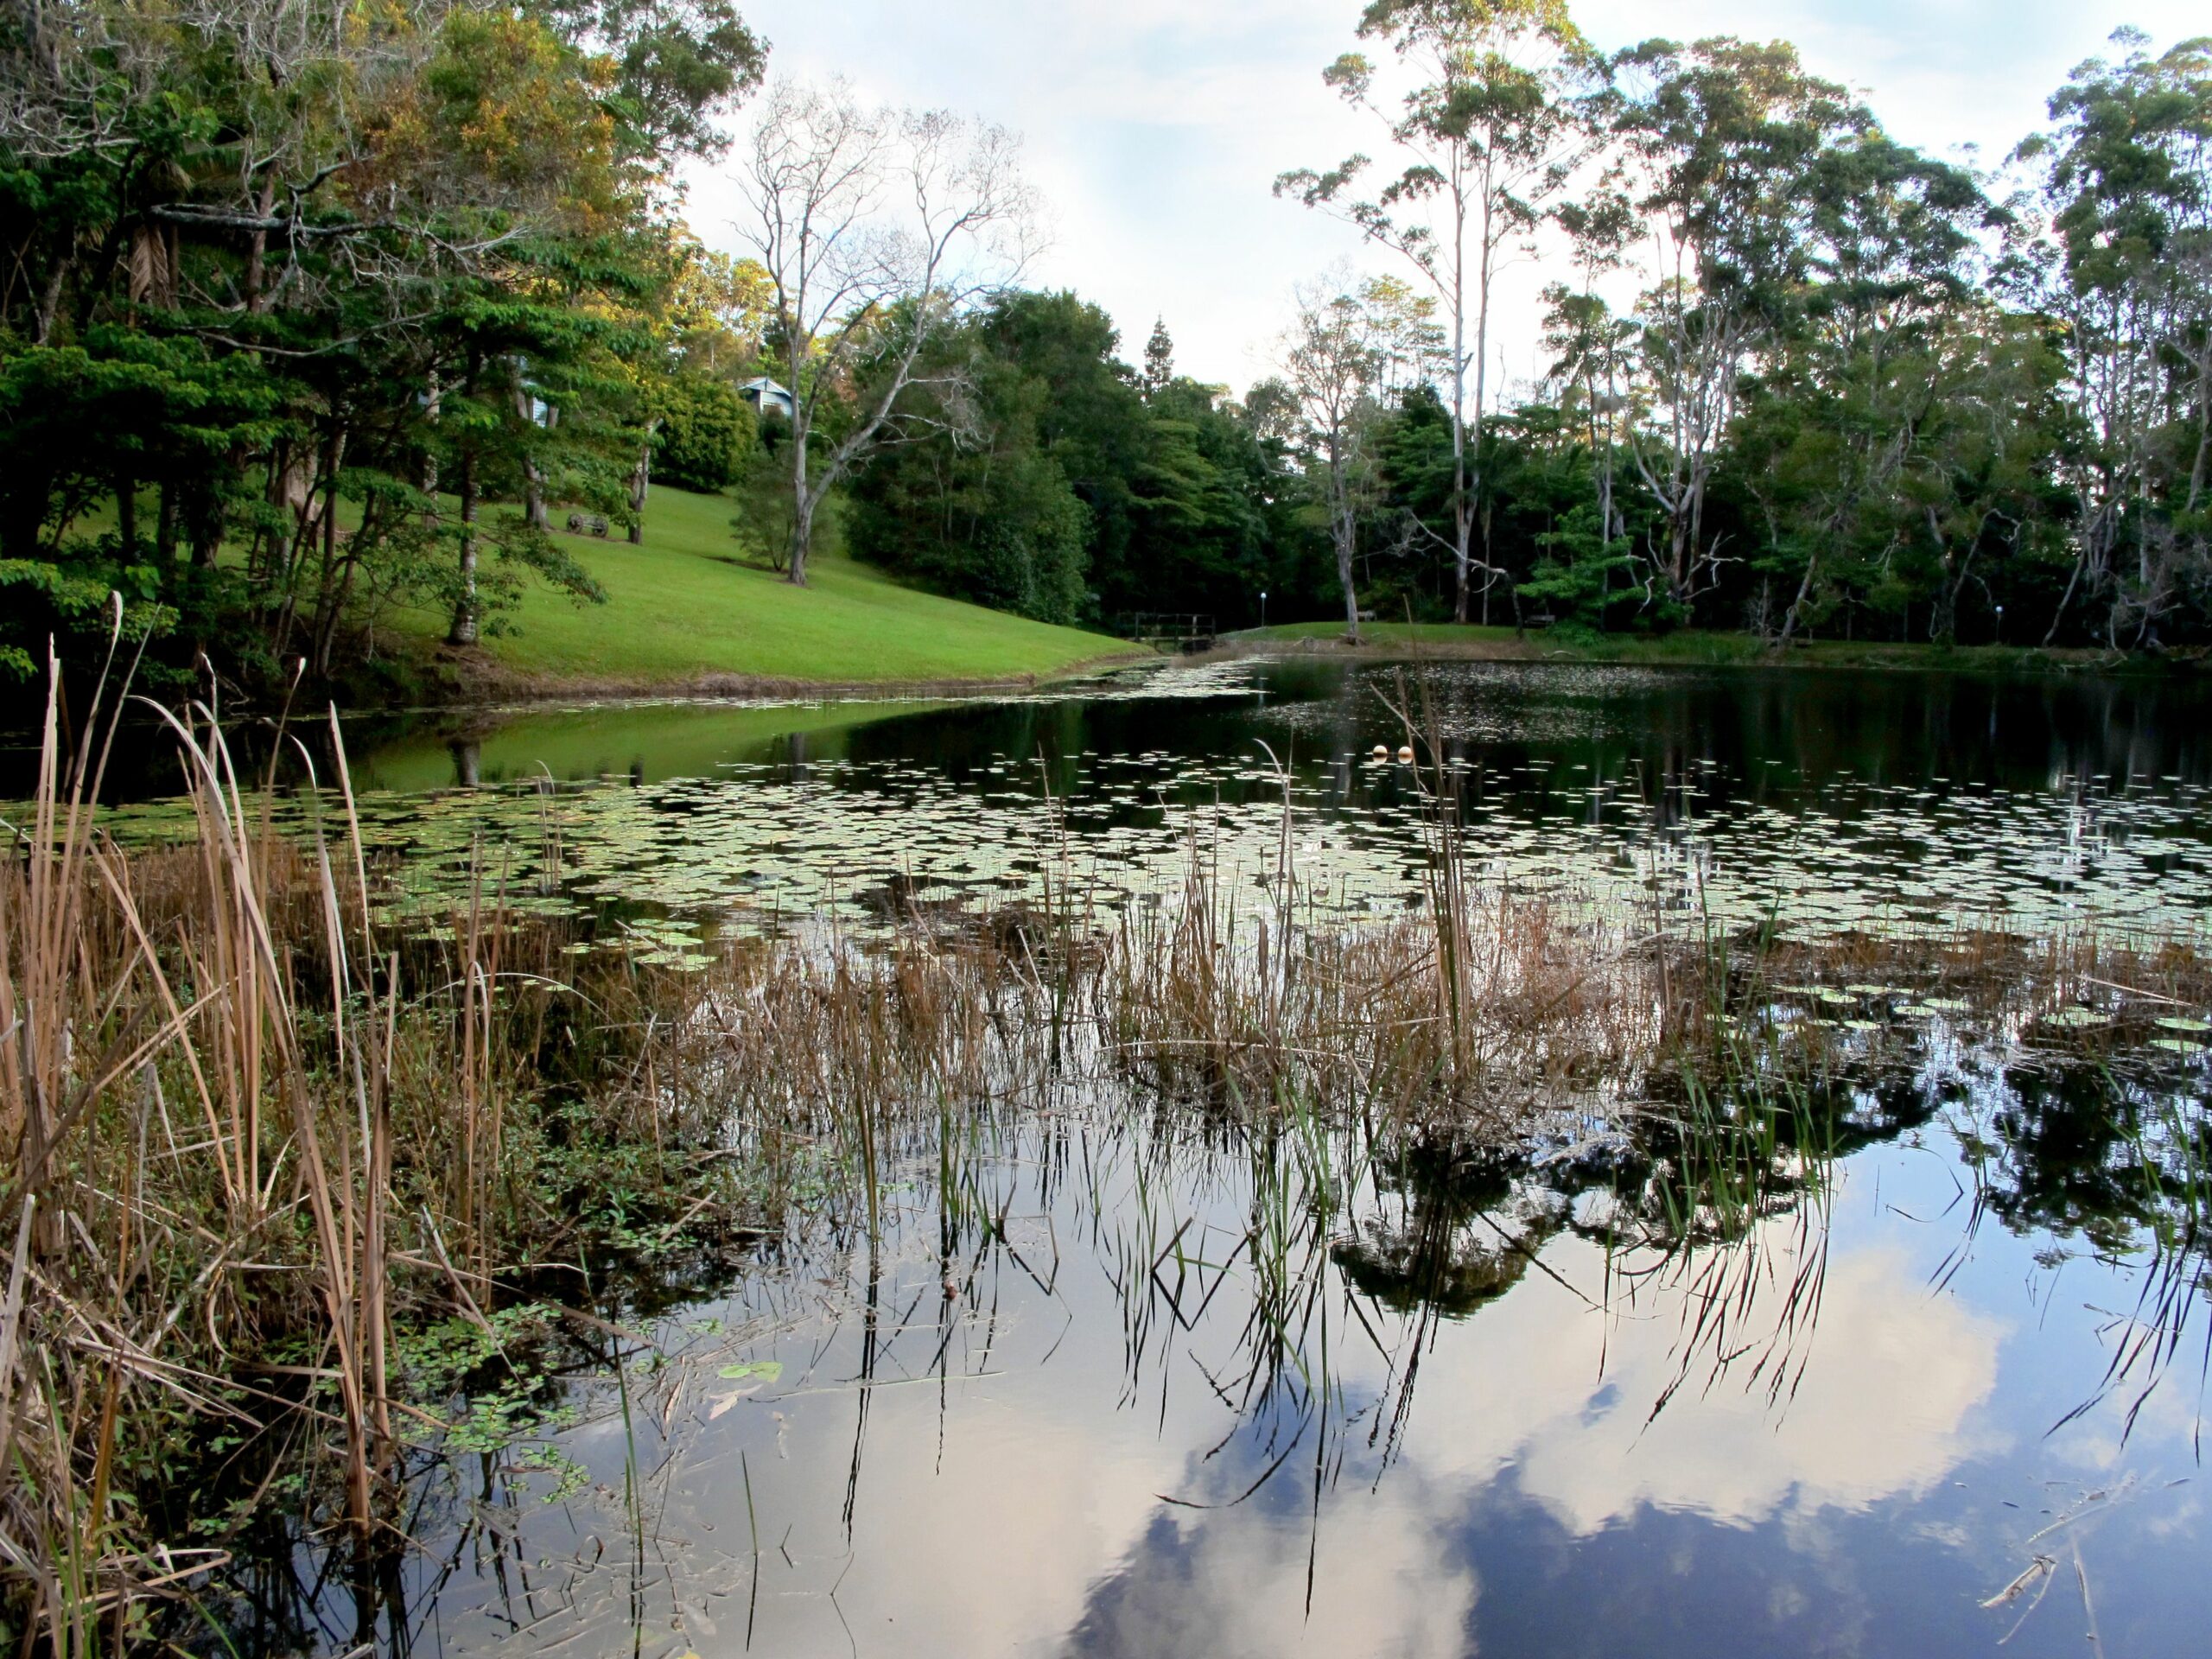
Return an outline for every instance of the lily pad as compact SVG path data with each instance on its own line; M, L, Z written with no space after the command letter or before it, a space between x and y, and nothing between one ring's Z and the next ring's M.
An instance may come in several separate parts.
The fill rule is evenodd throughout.
M758 1379L764 1382L773 1382L780 1378L784 1368L779 1361L768 1360L734 1363L720 1367L716 1375L723 1380Z

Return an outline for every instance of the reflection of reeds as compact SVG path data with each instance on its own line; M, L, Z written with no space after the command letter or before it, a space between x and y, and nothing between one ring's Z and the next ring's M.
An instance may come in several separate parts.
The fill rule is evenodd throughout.
M124 855L94 831L99 755L66 766L50 699L38 798L0 874L0 1240L12 1240L0 1310L0 1548L29 1618L57 1649L89 1651L99 1624L138 1592L174 1587L205 1562L161 1549L165 1467L183 1467L197 1423L245 1442L215 1473L253 1499L289 1443L310 1449L303 1525L335 1522L365 1551L393 1532L392 1479L441 1433L433 1402L399 1397L395 1334L449 1316L482 1328L529 1276L541 1300L588 1294L616 1254L654 1258L738 1222L772 1234L810 1180L847 1184L874 1227L880 1173L919 1149L938 1160L950 1225L1006 1241L975 1173L1001 1109L1084 1102L1134 1116L1169 1106L1252 1135L1258 1204L1240 1255L1257 1281L1245 1397L1326 1411L1332 1332L1318 1274L1344 1242L1345 1194L1434 1151L1510 1150L1539 1128L1556 1142L1642 1121L1664 1128L1667 1147L1618 1207L1702 1291L1684 1354L1732 1351L1750 1291L1695 1249L1751 1237L1829 1151L1805 1079L1831 1058L1819 1041L1784 1045L1762 1022L1777 986L1875 978L2033 1020L2114 991L2202 1002L2205 974L2194 956L1959 938L1826 949L1724 939L1517 892L1478 876L1462 843L1448 764L1422 764L1433 842L1423 904L1392 922L1335 922L1301 890L1290 813L1262 898L1236 891L1195 830L1179 894L1109 916L1075 883L1048 878L1041 901L965 920L914 913L878 935L719 939L665 972L577 919L524 917L487 870L442 928L409 934L378 919L389 871L364 855L342 758L306 837L271 835L266 795L242 786L211 711L175 721L198 833L188 847ZM1506 1233L1480 1262L1455 1243L1462 1209L1429 1205L1369 1253L1422 1305L1510 1281L1534 1247ZM1128 1262L1129 1282L1207 1294L1223 1268L1163 1224ZM1818 1305L1814 1277L1787 1286L1789 1309Z

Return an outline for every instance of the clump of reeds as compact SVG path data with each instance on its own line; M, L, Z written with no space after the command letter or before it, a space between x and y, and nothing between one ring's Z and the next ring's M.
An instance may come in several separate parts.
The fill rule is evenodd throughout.
M198 1423L231 1446L305 1446L324 1471L310 1524L334 1520L363 1548L387 1529L408 1435L391 1383L391 1336L402 1299L414 1310L475 1309L494 1272L558 1233L528 1214L537 1189L516 1179L518 1108L544 1089L547 1023L565 989L547 976L548 941L529 940L494 901L471 904L441 942L399 939L377 925L347 779L319 793L330 818L301 842L269 832L267 782L240 779L212 706L163 712L182 753L197 834L186 848L124 855L96 830L101 746L63 757L57 677L46 703L38 791L0 861L0 1221L10 1240L0 1318L0 1566L16 1635L62 1654L124 1645L134 1600L185 1583L220 1558L218 1548L178 1549L151 1521L166 1496L158 1472L188 1459ZM96 733L121 693L104 678L79 724Z
M375 985L359 855L344 873L323 838L302 849L266 834L208 709L172 722L185 755L199 835L188 852L127 860L93 832L100 763L90 743L68 764L59 751L59 676L48 690L37 797L0 873L0 1131L10 1150L4 1199L16 1238L0 1350L0 1454L7 1471L0 1552L29 1583L29 1624L59 1651L97 1647L98 1622L141 1588L175 1581L197 1564L137 1535L124 1472L160 1456L142 1429L194 1414L258 1427L270 1390L226 1373L222 1356L255 1351L257 1334L312 1321L319 1350L303 1371L333 1397L316 1410L343 1438L347 1515L369 1523L374 1471L392 1456L385 1374L391 1138L389 1047L397 1016L396 984ZM105 678L83 722L99 731Z
M1397 1124L1448 1124L1461 1133L1510 1137L1536 1112L1573 1105L1622 1107L1636 1097L1643 1076L1676 1048L1695 1006L1692 984L1631 930L1574 914L1548 899L1499 890L1459 894L1453 907L1351 927L1300 913L1245 916L1214 899L1196 873L1179 904L1124 918L1096 989L1109 1051L1123 1069L1169 1096L1267 1111L1295 1098Z

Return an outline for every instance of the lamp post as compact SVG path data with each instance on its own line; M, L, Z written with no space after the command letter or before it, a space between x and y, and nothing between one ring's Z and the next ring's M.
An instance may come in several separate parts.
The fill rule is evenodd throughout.
M1266 590L1261 590L1259 594L1260 603L1260 626L1263 630L1266 626L1266 606L1268 595Z
M2002 633L2002 620L2005 608L2000 603L1994 606L1995 623L1995 641L2001 644Z

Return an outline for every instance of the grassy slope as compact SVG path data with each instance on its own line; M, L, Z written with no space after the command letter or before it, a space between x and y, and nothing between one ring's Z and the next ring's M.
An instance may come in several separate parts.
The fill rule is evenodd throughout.
M1370 653L1407 652L1480 660L1560 660L1665 665L1719 665L1999 671L2044 671L2086 668L2158 671L2164 665L2097 652L2003 645L1942 647L1931 645L1829 640L1798 641L1783 652L1770 650L1758 638L1741 633L1687 630L1656 638L1621 635L1574 637L1536 632L1517 636L1511 627L1379 622L1363 625L1363 642ZM1340 642L1344 624L1334 621L1287 624L1229 635L1229 644L1259 645L1308 641Z
M677 687L719 679L855 683L998 679L1052 674L1130 650L1124 641L1038 622L906 588L833 552L810 560L809 588L796 588L771 573L737 563L729 524L737 505L727 497L696 494L663 486L652 494L642 545L570 537L569 543L609 595L606 605L580 605L533 581L504 633L485 642L497 668L523 681ZM413 619L421 643L432 645L442 629L436 619Z

